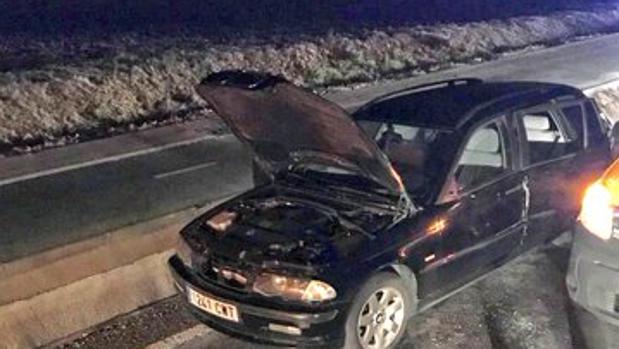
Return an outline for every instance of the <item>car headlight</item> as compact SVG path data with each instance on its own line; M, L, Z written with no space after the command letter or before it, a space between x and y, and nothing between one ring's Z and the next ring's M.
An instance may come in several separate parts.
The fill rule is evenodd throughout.
M175 250L176 254L182 262L186 265L191 267L192 265L192 256L193 252L191 248L185 239L180 235L179 236L176 245Z
M265 273L258 276L255 280L253 286L254 291L266 296L278 296L290 300L309 302L321 302L330 300L335 298L337 294L334 288L328 284L322 281L290 277L276 274Z
M584 227L591 233L604 240L611 239L613 232L613 222L615 214L613 204L612 193L600 182L596 182L588 188L585 194L579 218Z

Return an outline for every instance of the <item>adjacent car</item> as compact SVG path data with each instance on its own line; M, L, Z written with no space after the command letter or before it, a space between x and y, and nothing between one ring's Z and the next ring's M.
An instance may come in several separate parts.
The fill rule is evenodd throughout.
M600 179L589 187L583 200L581 212L575 230L574 239L568 272L566 279L568 292L572 300L578 305L594 315L604 323L619 326L619 161L615 161Z
M215 329L247 340L281 345L362 348L394 348L403 336L409 317L428 308L534 246L549 240L573 225L584 184L597 177L610 159L605 125L592 103L577 89L561 85L527 82L485 82L474 79L461 79L418 86L377 98L350 115L334 104L277 76L231 71L212 74L200 83L196 90L255 155L255 162L265 183L211 210L182 229L177 253L168 261L177 286L198 318Z

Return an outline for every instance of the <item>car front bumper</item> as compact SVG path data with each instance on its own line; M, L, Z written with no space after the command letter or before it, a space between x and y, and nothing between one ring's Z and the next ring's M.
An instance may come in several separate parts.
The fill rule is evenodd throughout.
M605 241L588 232L582 225L578 224L575 230L574 239L566 281L569 296L575 303L587 310L603 321L619 327L619 239L614 238Z
M197 275L176 256L172 256L167 263L174 279L175 285L184 298L194 316L211 328L234 337L257 343L285 346L320 348L334 348L343 346L344 340L344 312L337 309L331 309L320 312L296 312L248 304L243 302L243 295L226 289L211 283ZM188 287L222 301L236 306L239 314L239 322L228 321L206 312L190 304L187 300ZM281 329L292 329L297 333L292 333Z

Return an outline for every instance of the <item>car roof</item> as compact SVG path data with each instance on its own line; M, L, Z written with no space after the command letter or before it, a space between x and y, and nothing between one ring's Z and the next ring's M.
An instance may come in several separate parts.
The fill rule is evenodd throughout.
M445 129L456 129L469 122L474 122L487 116L493 109L500 108L494 112L504 111L508 109L547 102L557 97L568 96L579 98L583 96L581 91L572 87L558 84L520 81L498 82L486 82L476 79L458 79L438 82L426 85L416 86L378 97L362 107L354 114L355 118L364 120L373 119L384 121L388 120L397 123Z

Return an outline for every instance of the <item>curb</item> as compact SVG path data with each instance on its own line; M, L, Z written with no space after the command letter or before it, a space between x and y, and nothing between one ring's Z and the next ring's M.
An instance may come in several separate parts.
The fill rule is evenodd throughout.
M199 209L193 208L119 230L85 241L65 246L12 262L0 264L0 348L25 348L38 347L70 335L174 294L175 290L167 270L167 260L172 254L178 231L190 220L217 204L220 200Z

